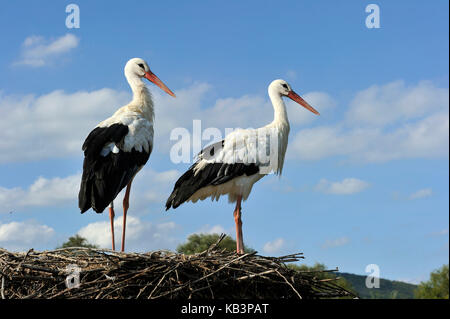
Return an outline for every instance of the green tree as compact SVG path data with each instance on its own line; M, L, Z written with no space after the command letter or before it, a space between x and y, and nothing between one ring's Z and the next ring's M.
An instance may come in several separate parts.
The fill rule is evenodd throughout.
M178 253L189 254L193 254L202 252L208 249L212 245L217 242L220 236L219 234L191 234L188 238L186 243L179 245L176 249ZM227 236L219 243L218 248L223 249L232 252L236 251L236 241ZM250 248L246 248L244 250L247 254L255 251Z
M98 248L97 246L92 244L88 243L86 239L76 234L75 236L69 237L68 241L64 242L60 247L56 247L59 248L80 247L93 248Z
M415 291L415 297L419 299L449 299L449 264L441 266L443 267L434 271L430 275L430 279L425 282L421 282L418 287Z
M297 271L304 272L319 271L323 271L327 269L325 265L321 263L317 263L313 266L302 265L290 264L289 263L288 267ZM349 282L345 279L341 277L340 277L335 281L334 281L337 285L357 295L357 294L354 289L350 282ZM332 272L317 272L319 273L314 273L314 276L319 279L334 279L338 277L337 275Z

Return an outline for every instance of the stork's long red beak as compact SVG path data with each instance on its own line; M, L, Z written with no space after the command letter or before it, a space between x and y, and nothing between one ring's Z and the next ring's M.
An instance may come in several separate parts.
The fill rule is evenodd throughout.
M294 91L290 91L288 95L286 96L288 97L299 104L315 114L320 115L318 111L316 110L311 106L302 98L296 93Z
M176 97L174 93L160 80L157 76L150 71L145 73L145 78L152 82L163 90L170 95L174 97Z

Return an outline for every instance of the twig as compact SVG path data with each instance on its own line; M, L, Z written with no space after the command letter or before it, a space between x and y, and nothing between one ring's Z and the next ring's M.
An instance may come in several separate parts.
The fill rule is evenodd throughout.
M293 290L297 295L300 299L304 299L302 297L289 281L286 278L286 277L279 273L277 269L276 271L285 281Z
M79 247L58 249L50 251L36 252L30 249L27 253L13 253L0 248L0 298L87 298L94 299L141 298L214 298L323 298L355 296L337 285L336 280L321 279L320 274L330 271L298 271L286 266L286 263L300 261L304 255L300 253L277 257L258 256L256 252L240 255L227 251L218 245L226 237L223 233L217 241L207 249L199 254L187 255L162 250L145 253L125 253L108 250ZM67 265L78 264L82 272L69 274L79 276L80 288L66 288Z
M0 291L2 299L6 299L4 292L5 278L2 274L1 285Z

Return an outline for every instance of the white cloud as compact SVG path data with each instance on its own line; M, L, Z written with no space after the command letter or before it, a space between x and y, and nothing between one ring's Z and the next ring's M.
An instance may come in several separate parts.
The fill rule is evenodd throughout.
M0 142L0 163L20 161L34 161L43 159L63 157L82 154L81 147L84 140L91 130L102 120L112 115L117 108L127 102L131 95L121 92L117 92L110 89L103 89L91 92L77 92L69 94L59 90L37 97L31 95L19 97L15 96L0 96L0 125L3 129L4 136Z
M214 226L208 225L204 225L196 232L194 233L207 234L222 234L222 233L226 234L230 234L230 232L226 230L223 226L219 225L212 225Z
M77 201L81 178L81 174L76 174L65 177L57 177L49 179L44 177L39 177L27 188L16 187L12 188L5 188L0 186L0 206L4 213L13 210L19 210L28 207L55 207L68 204L76 205ZM180 174L175 170L171 170L159 172L155 171L150 168L144 168L139 172L135 178L130 195L130 209L137 212L146 210L151 203L160 203L164 202L170 192L174 182ZM116 206L121 207L125 189L116 197Z
M245 95L239 97L219 98L211 107L204 107L203 100L212 89L211 85L204 83L197 83L188 88L176 92L178 98L174 99L156 90L154 94L156 109L155 137L161 142L159 148L167 152L176 141L169 143L170 133L174 128L186 128L192 135L193 131L193 120L201 120L201 129L216 128L220 130L220 135L216 138L224 138L228 129L245 128L255 128L263 126L273 121L273 109L267 96ZM298 104L286 99L286 106L288 110L288 115L292 125L308 123L317 119L315 115L303 109ZM306 100L322 110L332 108L335 104L334 100L324 92L310 92L303 95ZM216 139L211 139L203 140L201 146L206 146Z
M151 162L147 164L148 168L143 168L136 176L133 182L130 197L130 210L137 213L140 212L147 212L150 204L157 203L162 212L165 208L160 204L165 202L172 189L173 185L181 173L176 170L171 170L159 172L156 171L151 168ZM122 207L122 202L125 191L125 187L122 192L117 196L115 201L116 207Z
M276 239L268 242L264 244L263 249L264 252L269 253L271 254L280 252L280 250L284 247L285 243L285 240L282 238L278 238Z
M0 187L0 206L7 211L14 210L26 207L44 207L56 206L71 202L75 202L77 198L81 175L77 174L63 178L57 177L50 179L40 177L31 185L26 189L18 187L13 188L9 188Z
M41 36L31 36L26 38L22 45L21 58L13 64L17 65L24 65L34 67L41 67L45 65L51 64L52 60L61 55L77 47L79 43L79 38L72 34L68 34L52 40L48 40Z
M174 234L178 226L174 222L158 223L152 223L141 219L128 213L126 225L126 237L125 248L129 251L147 251L159 249L175 249L177 242ZM79 230L78 234L86 239L90 243L97 245L102 248L111 248L111 243L110 220L91 223ZM120 247L123 221L123 215L116 215L114 226L116 247Z
M316 191L331 194L343 195L347 195L357 193L362 191L368 187L370 183L354 178L346 178L339 182L331 182L325 179L321 179L315 187Z
M212 127L225 128L246 128L250 127L257 128L269 124L273 119L273 108L268 98L254 95L246 95L236 98L224 98L218 99L212 107L198 112L199 118L204 120L205 124ZM289 120L292 125L299 125L312 122L313 120L317 119L317 115L307 111L296 103L289 99L284 98ZM335 101L327 94L323 92L311 92L303 94L303 98L316 108L321 110L325 110L331 108L335 105Z
M409 197L410 200L419 199L431 196L432 194L432 190L431 188L427 188L425 189L421 189L411 194Z
M0 142L0 163L22 161L33 161L51 158L60 158L76 155L82 156L81 148L83 141L92 129L101 121L112 115L120 107L128 103L131 97L130 93L105 88L90 92L82 91L71 93L58 90L37 97L32 95L20 96L7 96L0 94L0 126L6 136ZM223 138L226 128L257 127L265 125L272 120L273 111L268 99L258 96L245 95L237 98L218 98L211 107L204 108L203 101L212 88L207 83L196 83L187 88L176 90L177 98L173 98L150 85L155 100L155 151L167 153L175 142L170 142L170 133L174 128L183 127L192 133L193 119L200 119L202 128L214 127L219 129ZM315 92L304 95L326 107L332 103L326 93ZM306 115L296 116L297 113L308 113L296 106L292 111L294 122L309 121L313 119ZM204 140L203 145L209 144L210 140Z
M344 236L336 239L330 240L326 240L324 244L322 246L323 249L327 249L332 248L343 246L349 243L350 241L350 239L349 238Z
M238 128L259 127L268 124L273 118L273 109L267 100L260 96L245 95L238 98L221 98L217 100L214 106L198 113L199 118L205 120L206 126L221 128ZM258 113L258 117L254 115Z
M9 223L0 223L0 247L10 250L19 251L27 250L31 248L36 248L36 244L42 246L54 239L55 233L54 229L46 225L41 225L34 221L30 220L29 221L19 222L14 221Z
M99 122L109 117L120 107L128 103L131 98L131 93L112 90L107 88L89 92L83 91L72 93L66 93L60 90L36 97L32 95L22 96L10 96L0 95L0 125L6 135L0 142L0 162L32 161L77 155L82 155L81 147L87 135ZM154 94L156 119L155 120L155 150L166 152L170 150L169 136L171 130L176 127L192 128L192 119L201 118L201 101L211 86L199 82L186 89L176 90L177 98L165 97L156 90Z
M170 132L173 128L180 127L191 128L193 119L198 118L197 116L200 111L203 100L212 87L206 83L195 83L187 88L180 89L175 91L177 97L174 98L159 90L149 86L152 90L155 108L155 138L158 140L163 140L166 145L169 140ZM156 147L165 147L165 145L156 145ZM164 150L168 150L167 146Z
M155 136L160 138L164 137L166 142L169 140L171 130L178 127L187 128L192 135L193 120L201 120L202 129L213 127L221 130L223 136L226 128L242 128L263 126L272 120L273 110L268 101L261 96L246 95L236 98L220 98L215 101L213 105L205 107L202 102L213 87L205 83L197 83L187 88L175 92L178 98L174 99L158 90L154 91L155 109Z
M347 129L341 125L331 126L323 126L301 130L294 136L289 154L290 158L299 158L303 160L316 160L333 156L339 156L347 158L353 161L368 162L381 162L409 158L432 158L448 156L449 150L448 146L449 140L449 120L448 113L437 113L415 122L407 123L393 129L373 128L353 128Z
M120 92L109 89L102 89L97 91L68 93L59 90L40 96L5 96L0 94L0 125L6 135L0 142L0 162L29 161L77 155L81 156L81 146L86 136L99 122L113 114L115 110L129 101L131 94L127 92ZM320 126L292 132L288 149L288 159L315 160L332 156L340 156L354 161L371 162L381 162L406 158L431 158L448 156L449 126L448 107L444 108L439 101L437 108L428 108L436 112L412 120L402 121L395 126L378 127L368 124L362 128L350 121L328 126ZM176 141L170 141L170 133L174 128L181 127L186 128L192 134L193 119L200 119L202 128L214 127L219 129L223 138L226 128L251 127L260 127L272 121L273 111L267 97L247 95L235 98L219 98L211 107L205 107L203 101L211 90L211 85L204 83L196 83L187 88L176 90L177 98L172 98L150 85L155 101L155 151L168 153ZM297 124L304 124L316 121L319 117L286 100L292 131ZM330 96L323 92L311 92L304 94L306 100L323 112L331 109L337 104ZM419 86L413 96L417 96L421 91L426 96L438 89L428 84ZM204 140L203 147L213 140Z
M411 86L407 87L403 81L396 81L380 86L374 85L356 94L350 105L347 115L347 119L354 125L370 125L383 126L401 120L408 120L425 116L433 112L448 109L449 99L449 92L447 88L440 88L434 87L432 83L428 81L419 82L416 86Z
M350 105L346 118L343 122L328 126L321 126L300 130L293 138L288 153L288 157L306 160L316 160L328 157L337 156L353 161L364 162L381 162L409 158L427 158L448 157L449 151L449 137L448 88L436 88L429 82L421 82L415 86L405 87L404 82L398 81L380 87L374 86L357 94Z

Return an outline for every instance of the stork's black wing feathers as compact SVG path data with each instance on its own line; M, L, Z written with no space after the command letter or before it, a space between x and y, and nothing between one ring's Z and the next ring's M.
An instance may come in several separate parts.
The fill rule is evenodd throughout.
M216 186L227 182L232 179L243 175L250 176L259 172L259 167L253 163L248 164L240 163L227 164L223 163L210 163L195 174L194 169L197 163L195 163L179 178L175 184L174 188L166 203L166 210L172 207L176 208L191 197L197 190L210 185Z
M147 161L150 155L150 152L132 150L128 152L123 151L119 146L123 144L123 140L128 133L128 126L118 123L106 127L97 127L89 134L84 143L82 148L84 152L85 156L83 164L83 171L79 194L79 207L82 214L92 207L97 213L101 213L115 198L118 194L132 179L139 170ZM118 153L109 152L105 157L100 153L106 144L113 143L120 148Z
M244 175L249 176L259 172L259 167L253 163L248 164L240 163L235 163L229 164L217 162L209 163L195 174L194 169L200 160L211 160L221 152L224 146L224 140L222 140L205 147L198 155L199 160L186 171L176 182L173 190L166 203L166 210L172 207L176 208L190 198L195 192L204 187L211 185L216 186L227 182L234 178Z
M107 143L113 142L117 144L122 141L129 131L128 126L119 123L115 123L108 127L97 127L93 130L90 133L83 144L82 149L86 156L96 156Z

